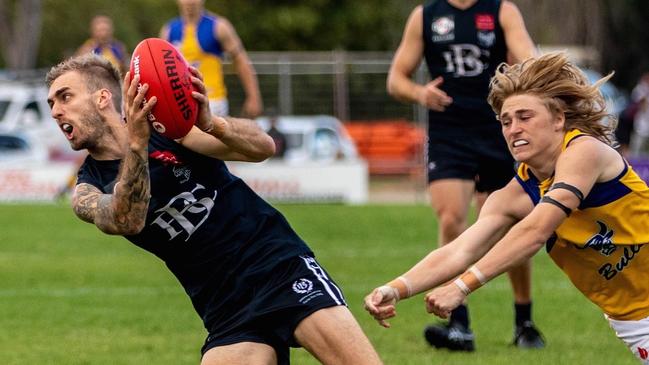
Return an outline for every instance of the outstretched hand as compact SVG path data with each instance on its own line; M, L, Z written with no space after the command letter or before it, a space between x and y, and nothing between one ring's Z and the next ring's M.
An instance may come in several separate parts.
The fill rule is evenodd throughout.
M455 284L451 283L433 290L425 295L426 309L428 313L432 313L441 318L448 318L452 310L458 307L464 300L466 296Z
M157 98L153 96L147 100L144 98L149 88L148 84L140 84L140 75L135 75L131 81L130 76L130 72L127 72L123 84L123 107L129 135L131 148L138 150L145 148L148 144L151 132L151 128L147 119L153 108L157 102Z
M394 288L384 285L375 289L368 295L364 298L364 307L378 322L382 326L386 328L390 328L390 324L385 320L396 316L396 303L399 299L398 291Z

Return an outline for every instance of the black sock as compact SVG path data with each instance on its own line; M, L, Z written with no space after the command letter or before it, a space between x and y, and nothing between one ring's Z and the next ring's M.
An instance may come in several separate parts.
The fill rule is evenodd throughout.
M515 303L515 322L517 326L522 326L524 322L529 321L531 322L531 312L532 302L525 304L519 304Z
M450 321L450 323L459 323L463 325L466 329L469 329L469 319L468 308L466 305L462 304L459 306L451 312Z

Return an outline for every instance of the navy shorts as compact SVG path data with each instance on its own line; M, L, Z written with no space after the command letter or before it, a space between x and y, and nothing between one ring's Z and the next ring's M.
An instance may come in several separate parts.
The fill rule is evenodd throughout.
M278 365L290 364L289 347L300 347L293 335L296 328L301 321L317 310L338 305L346 305L342 292L316 260L310 256L298 256L279 263L269 273L262 282L254 283L247 289L254 292L249 302L238 309L234 315L238 317L235 325L227 328L216 328L211 330L201 351L203 355L211 348L243 342L251 342L267 344L275 349L278 359Z
M442 128L433 130L429 133L428 148L428 182L444 179L453 179L474 180L476 184L476 190L480 192L492 192L503 187L514 177L515 171L514 161L509 151L499 128L467 128L460 131L447 131Z

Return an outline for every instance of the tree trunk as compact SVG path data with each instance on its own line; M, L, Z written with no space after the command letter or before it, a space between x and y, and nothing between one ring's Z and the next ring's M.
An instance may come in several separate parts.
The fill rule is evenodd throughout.
M14 4L14 11L10 13L6 0L0 0L0 44L6 67L11 70L19 70L30 69L35 67L41 32L42 16L42 0L17 0Z

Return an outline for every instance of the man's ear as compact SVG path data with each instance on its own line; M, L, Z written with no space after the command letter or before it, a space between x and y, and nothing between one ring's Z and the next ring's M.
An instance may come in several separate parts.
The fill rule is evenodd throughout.
M560 111L555 113L554 117L554 121L553 123L555 127L555 131L563 131L565 126L565 113L562 111Z
M113 103L112 98L112 94L109 89L103 88L99 90L98 89L96 100L97 106L99 110L104 110L111 107Z

